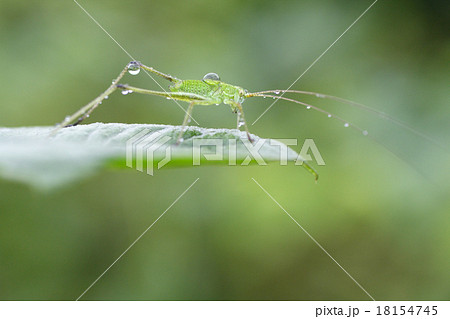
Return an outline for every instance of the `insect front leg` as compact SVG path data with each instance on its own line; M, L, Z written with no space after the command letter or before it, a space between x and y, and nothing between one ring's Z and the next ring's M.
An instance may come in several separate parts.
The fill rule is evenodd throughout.
M233 110L233 112L237 113L237 129L240 129L241 126L244 126L245 129L247 134L248 139L252 144L254 141L250 134L246 123L242 106L240 103L233 101L229 100L231 101L227 101L226 104L230 104L232 106Z

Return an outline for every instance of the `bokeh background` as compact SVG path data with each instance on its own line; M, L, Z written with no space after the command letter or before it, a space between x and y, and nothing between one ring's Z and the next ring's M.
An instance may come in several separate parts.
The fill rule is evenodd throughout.
M370 132L369 138L313 111L280 101L249 130L262 137L299 139L298 151L305 138L313 138L327 165L315 166L321 176L318 185L301 167L272 164L265 167L207 167L164 169L151 176L130 169L100 171L96 176L52 192L41 192L13 182L0 180L0 300L74 300L197 178L201 178L131 250L82 298L92 300L365 300L369 297L251 180L257 181L376 299L450 299L449 100L449 1L412 0L380 1L292 88L337 95L375 107L430 137L431 141L377 116L343 104L307 97L300 97L345 118ZM208 72L217 72L225 82L241 85L251 91L286 88L370 5L371 1L304 0L300 1L174 1L79 1L134 58L180 78L198 79ZM73 1L0 1L0 127L54 125L102 92L130 59ZM184 115L174 103L161 98L134 94L127 96L115 93L91 117L88 121L180 124ZM223 106L195 108L194 117L204 126L235 128L235 116ZM254 98L243 103L249 125L268 107L272 101ZM159 88L146 74L125 77L124 82L147 88Z

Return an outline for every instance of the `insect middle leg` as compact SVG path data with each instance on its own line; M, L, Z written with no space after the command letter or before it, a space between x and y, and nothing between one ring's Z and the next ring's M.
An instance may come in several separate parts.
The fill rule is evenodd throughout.
M161 96L181 101L190 102L183 121L180 132L178 136L176 144L178 145L181 142L182 136L189 122L192 117L191 116L194 105L198 104L209 105L216 103L216 101L210 99L204 96L192 93L184 92L164 92L149 90L120 84L116 86L119 87L118 88L138 93L145 94Z
M189 105L180 130L179 134L177 138L176 144L179 145L182 140L182 137L187 125L189 123L193 108L196 103L194 102L196 101L192 101Z

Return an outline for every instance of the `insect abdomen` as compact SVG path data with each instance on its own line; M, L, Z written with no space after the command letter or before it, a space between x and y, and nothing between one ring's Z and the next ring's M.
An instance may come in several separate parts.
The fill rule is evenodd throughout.
M200 80L184 80L177 83L169 89L174 92L184 92L196 94L203 96L209 96L211 92L211 86L206 83Z

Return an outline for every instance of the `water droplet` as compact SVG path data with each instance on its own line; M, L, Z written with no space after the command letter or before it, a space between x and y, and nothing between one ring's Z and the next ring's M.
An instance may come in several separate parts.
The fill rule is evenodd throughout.
M311 109L311 106L306 106L306 109Z
M267 96L263 96L264 100L266 97Z
M220 104L217 103L214 105L218 106Z
M132 91L130 90L124 90L123 89L122 94L125 95L132 93Z
M130 63L129 68L128 66L128 70L129 74L134 75L136 75L140 73L140 68L138 64L134 63Z
M363 133L363 135L367 136L368 135L368 131L366 130L365 130L361 133Z
M245 121L244 120L240 120L238 124L238 128L239 128L245 125Z
M104 99L108 99L109 97L107 94L104 98Z
M277 97L272 97L274 99Z
M166 97L167 101L168 100L172 99L170 97Z
M349 127L349 123L345 123L344 126L345 127Z
M87 113L86 118L89 118L91 116L88 114Z
M327 115L329 119L330 118L333 116L330 114Z
M277 90L273 92L276 94L280 94L280 92L281 91Z
M70 116L66 116L64 120L64 121L68 121L70 118Z
M208 73L203 77L203 81L208 80L220 81L220 78L218 74L214 73Z
M316 94L315 93L316 97L320 98L324 98L325 96L323 94L317 93Z

